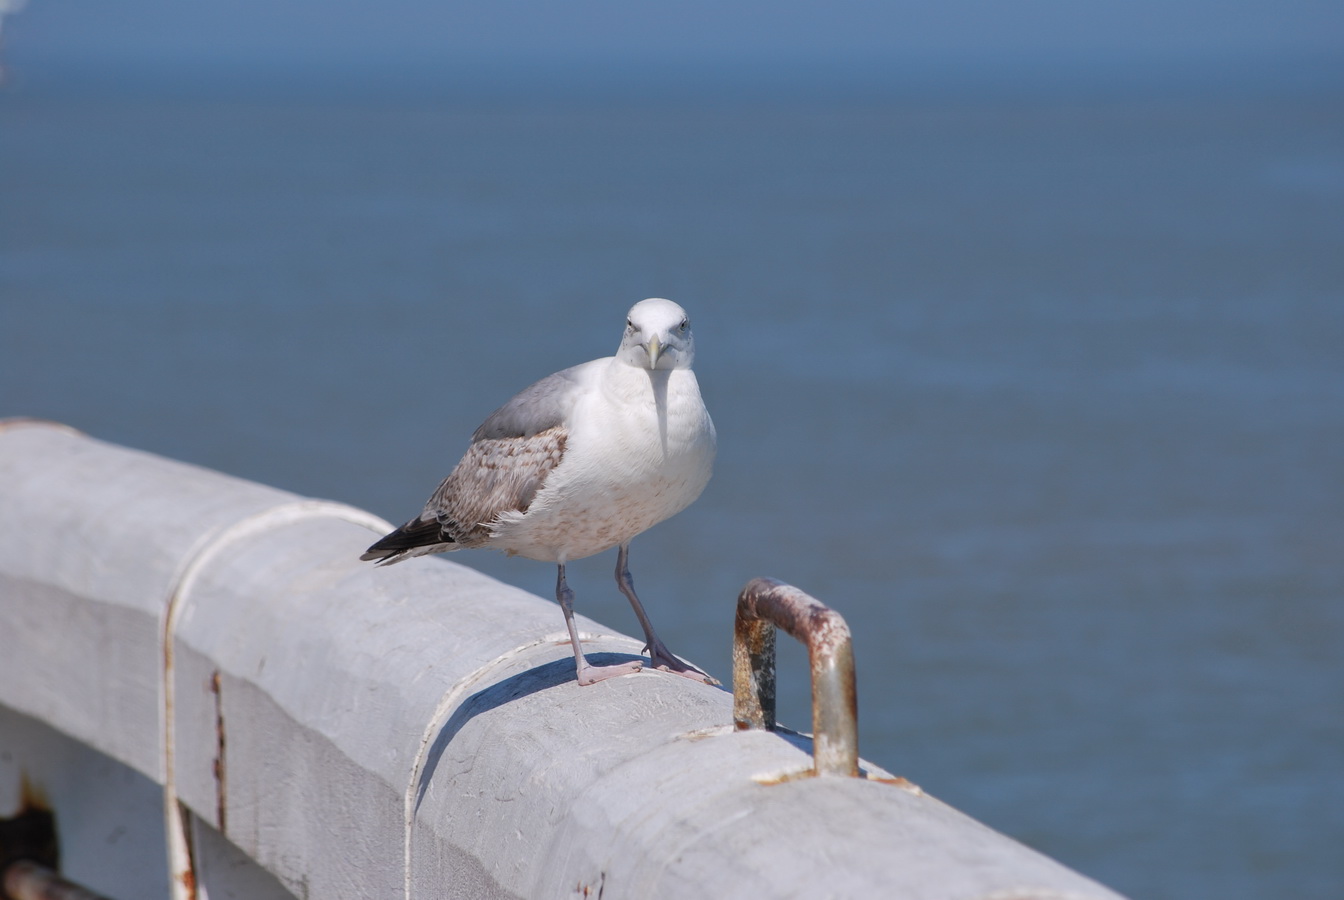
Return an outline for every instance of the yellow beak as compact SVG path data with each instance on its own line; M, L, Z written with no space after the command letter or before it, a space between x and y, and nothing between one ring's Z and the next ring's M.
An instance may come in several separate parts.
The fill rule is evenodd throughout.
M654 369L666 345L661 344L657 336L651 336L647 344L647 348L649 359L649 368Z

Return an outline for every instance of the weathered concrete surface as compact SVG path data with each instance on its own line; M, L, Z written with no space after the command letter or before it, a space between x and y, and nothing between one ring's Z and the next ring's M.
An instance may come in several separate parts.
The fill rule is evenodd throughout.
M0 702L48 722L161 783L163 756L155 736L162 733L162 621L168 599L184 567L215 533L246 516L295 498L284 492L84 438L64 428L22 422L0 429L0 594L7 637L0 636Z
M379 570L356 559L384 524L356 509L315 501L113 446L55 428L27 425L0 430L0 704L37 718L165 786L168 837L194 849L172 851L174 875L189 869L212 896L378 897L719 897L1102 898L1116 895L915 791L883 782L833 778L777 780L810 766L805 739L732 730L732 697L723 691L652 671L578 688L557 607L445 560L427 559ZM582 619L590 657L635 655L640 643ZM732 627L732 598L724 598L724 629ZM174 877L176 896L189 896L185 880Z

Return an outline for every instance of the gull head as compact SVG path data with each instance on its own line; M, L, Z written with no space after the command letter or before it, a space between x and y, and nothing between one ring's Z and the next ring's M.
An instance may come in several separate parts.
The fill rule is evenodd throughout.
M625 330L617 358L630 365L651 370L665 370L691 367L694 355L694 343L687 314L678 304L665 299L651 298L635 304L629 311Z

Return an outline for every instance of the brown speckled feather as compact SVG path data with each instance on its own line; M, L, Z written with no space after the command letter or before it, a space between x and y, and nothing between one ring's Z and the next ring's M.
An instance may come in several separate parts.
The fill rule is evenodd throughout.
M551 472L563 458L567 434L563 427L555 426L528 436L479 439L472 444L463 458L430 498L420 520L437 519L445 537L464 547L480 546L490 538L490 525L502 514L513 511L525 512Z
M526 511L551 470L558 465L564 453L568 433L563 424L574 404L582 365L552 374L525 389L489 416L477 430L464 457L433 494L420 515L373 544L360 559L388 564L417 556L483 545L490 538L490 527L501 514Z
M380 539L360 557L364 560L375 560L388 564L421 555L481 546L491 537L491 526L499 516L511 512L526 512L551 471L558 465L565 451L567 432L557 425L527 436L477 439L462 459L431 497L421 515Z

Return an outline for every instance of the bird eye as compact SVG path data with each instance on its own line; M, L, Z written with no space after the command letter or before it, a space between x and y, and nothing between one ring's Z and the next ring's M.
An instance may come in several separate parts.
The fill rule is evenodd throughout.
M635 327L630 319L627 319L627 329L631 331L635 330Z
M689 326L688 319L683 319L680 324L678 328L679 332L684 333L686 332Z

